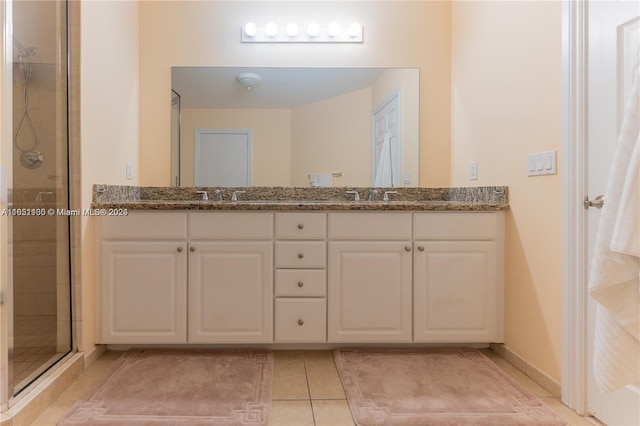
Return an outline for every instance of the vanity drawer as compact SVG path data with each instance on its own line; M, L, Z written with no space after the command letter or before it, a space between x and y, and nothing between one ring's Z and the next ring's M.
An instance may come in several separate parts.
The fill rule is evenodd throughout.
M412 229L412 218L411 213L385 213L370 212L366 213L329 213L328 222L328 227L329 239L340 240L404 240L411 239Z
M189 213L189 239L240 240L269 240L273 238L273 214L265 212L197 212L195 213Z
M504 216L501 212L430 212L426 213L414 213L414 239L429 240L493 240L498 238L499 229L503 227L502 221Z
M100 222L102 237L104 239L138 239L143 238L147 240L176 239L186 239L187 235L187 217L186 213L144 212L133 212L126 216L104 216L99 218Z
M322 298L288 298L286 299L276 299L275 306L275 342L326 342L326 299Z
M307 241L303 242L291 241L277 241L275 244L275 268L325 268L326 264L326 242Z
M326 235L326 213L276 213L276 239L302 239L306 240L313 239L324 239Z
M278 297L326 297L326 270L307 270L289 269L287 270L277 270L275 276L275 295Z

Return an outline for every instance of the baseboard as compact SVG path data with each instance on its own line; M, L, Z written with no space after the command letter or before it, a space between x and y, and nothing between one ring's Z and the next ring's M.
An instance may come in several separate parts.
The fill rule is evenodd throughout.
M93 363L105 353L107 346L102 344L94 346L91 350L84 353L84 366L85 370L90 367Z
M498 344L493 343L489 347L496 353L536 383L556 397L561 398L561 385L542 371L530 363L525 359L511 350L502 343Z

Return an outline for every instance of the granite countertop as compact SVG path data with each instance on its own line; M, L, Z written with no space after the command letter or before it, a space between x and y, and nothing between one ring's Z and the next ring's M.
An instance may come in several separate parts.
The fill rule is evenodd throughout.
M106 185L94 185L92 209L163 210L271 211L478 211L500 211L509 209L508 198L508 188L504 186L441 188L404 188L334 187L328 188L294 187L228 187L222 188L223 201L216 201L214 191L219 188L195 187L149 187ZM360 195L361 201L353 202L353 195L346 194L346 190L356 190ZM383 202L382 198L385 191L398 191L389 195L390 202ZM238 195L238 202L229 201L234 191L246 191ZM202 195L195 191L207 191L210 201L202 201ZM367 201L370 191L377 190L373 201Z

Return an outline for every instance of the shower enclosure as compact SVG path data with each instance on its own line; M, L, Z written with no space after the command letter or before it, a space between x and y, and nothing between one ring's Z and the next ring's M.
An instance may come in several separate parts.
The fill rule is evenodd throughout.
M7 310L0 325L5 336L2 375L3 396L8 400L19 393L72 350L70 243L68 133L68 44L67 27L68 5L66 1L54 0L27 1L4 0L4 41L5 86L11 93L2 93L4 106L10 96L12 108L3 112L3 123L12 123L12 132L2 131L2 165L4 169L2 188L6 193L3 197L2 219L5 223L3 265L8 270L3 275L3 309Z

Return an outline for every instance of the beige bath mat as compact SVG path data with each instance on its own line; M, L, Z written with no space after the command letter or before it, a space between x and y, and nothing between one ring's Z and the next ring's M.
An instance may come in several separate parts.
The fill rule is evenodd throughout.
M185 351L138 350L125 352L114 364L107 374L73 406L59 422L59 426L78 425L213 425L219 426L244 425L268 425L270 421L273 368L273 353L266 351Z
M543 425L548 426L565 425L566 423L541 401L512 379L483 354L474 349L426 349L415 350L357 349L353 350L335 350L334 356L354 419L359 426L388 425L485 425L489 426L506 425Z

